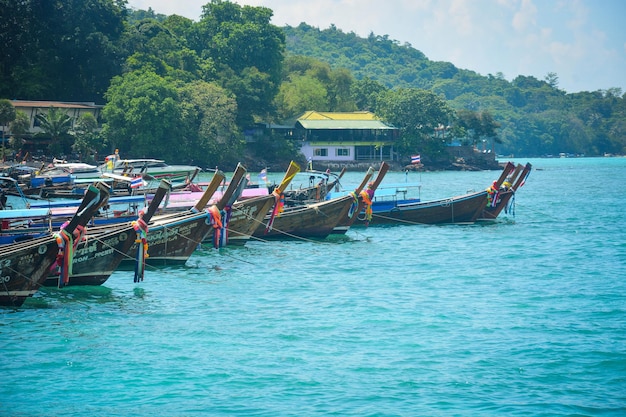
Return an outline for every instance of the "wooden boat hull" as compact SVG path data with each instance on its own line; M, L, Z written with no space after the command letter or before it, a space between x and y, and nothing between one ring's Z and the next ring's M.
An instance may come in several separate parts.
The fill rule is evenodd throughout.
M376 190L384 178L390 166L385 162L383 162L374 181L370 182L365 191L364 189L366 184L370 179L373 174L373 168L370 167L361 183L350 195L353 199L349 209L344 216L340 220L333 230L333 233L338 234L345 234L349 229L353 223L357 220L358 216L361 211L369 211L366 206L367 204L371 205L371 199L374 197ZM363 220L367 219L364 215Z
M311 171L305 171L301 173L305 176L309 174L309 185L301 188L288 189L283 191L286 206L299 206L303 204L316 202L324 200L332 189L339 186L339 181L345 172L345 167L339 174L334 175L329 172Z
M354 223L357 219L359 214L363 211L365 206L363 198L359 196L355 199L351 193L353 200L349 208L333 229L332 234L345 234Z
M155 219L149 226L147 237L149 255L146 259L146 264L154 266L180 265L185 263L198 246L213 229L207 212L196 213L186 212L180 214L168 215ZM133 242L119 266L124 268L135 267L138 243Z
M373 207L373 218L370 224L392 224L396 223L411 224L446 224L473 223L482 215L491 195L489 190L499 190L509 173L513 171L514 166L511 162L507 163L499 177L488 190L442 199L424 202L417 202L402 204L397 204L392 208L383 210L378 206ZM359 217L356 224L365 224L365 217Z
M108 199L108 187L103 184L97 184L89 189L77 211L59 235L49 235L44 237L13 244L0 248L0 305L20 307L26 298L32 296L47 279L51 267L60 255L67 260L71 256L73 247L72 242L80 236L76 229L84 226L93 215ZM60 241L66 243L62 246L70 245L60 254Z
M236 203L232 206L231 217L228 224L228 244L235 245L244 245L253 235L263 222L265 217L275 204L275 197L271 193L270 195L247 199Z
M495 220L506 206L507 206L514 193L515 192L511 189L499 192L494 206L486 206L482 212L479 218L481 220Z
M503 210L506 210L511 200L514 196L516 192L524 183L532 168L532 164L528 163L523 168L519 164L516 170L508 180L509 182L508 186L501 188L496 197L495 204L487 205L480 215L479 220L495 220Z
M10 245L0 252L0 305L18 307L22 305L26 299L34 294L46 279L47 272L55 260L59 249L55 238L48 236L43 238L36 239L26 242Z
M118 226L108 232L88 234L87 239L79 243L75 251L72 269L72 273L66 286L81 285L102 285L118 267L122 259L126 257L131 245L133 245L137 235L133 227L127 224ZM47 286L58 286L59 275L55 273L50 275L43 285Z
M380 224L435 224L468 223L474 222L485 206L487 201L487 191L478 192L434 201L404 204L399 204L392 208L384 211L379 210L374 212L370 226ZM362 217L359 217L354 225L363 225L364 221Z
M266 232L266 226L269 220L267 217L262 225L255 231L254 236L262 239L273 238L324 238L331 234L341 219L345 218L353 202L353 196L343 196L337 198L316 203L288 209L276 216L273 223L272 229Z

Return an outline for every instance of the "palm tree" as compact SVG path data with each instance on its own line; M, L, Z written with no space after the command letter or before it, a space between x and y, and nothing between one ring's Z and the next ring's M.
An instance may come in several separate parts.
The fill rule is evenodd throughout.
M63 111L57 108L51 106L49 109L47 114L37 114L36 118L39 122L43 135L50 137L51 141L49 148L53 153L56 151L65 151L61 145L61 139L71 136L70 131L72 127L72 118Z

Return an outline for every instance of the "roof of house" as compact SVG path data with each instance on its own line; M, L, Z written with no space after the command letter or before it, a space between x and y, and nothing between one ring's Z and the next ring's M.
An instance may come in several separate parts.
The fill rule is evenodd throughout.
M307 111L296 120L353 120L378 120L374 113L368 111L346 112L327 112Z
M46 108L53 107L57 108L86 109L95 109L102 108L102 105L96 105L95 103L79 102L71 102L49 101L21 100L11 100L14 107L41 108Z
M396 129L393 127L387 125L381 121L375 120L367 121L369 120L298 120L296 124L300 124L305 129L354 129L389 130Z
M298 118L296 124L300 124L305 129L362 129L385 130L396 129L395 127L387 125L376 117L375 114L367 111L351 112L324 112L308 111Z

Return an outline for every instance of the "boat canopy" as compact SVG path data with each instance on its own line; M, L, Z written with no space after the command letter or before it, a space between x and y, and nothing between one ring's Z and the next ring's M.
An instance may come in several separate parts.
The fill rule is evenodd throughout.
M51 210L47 208L32 208L28 209L20 209L0 210L0 219L5 220L21 220L47 217L51 215Z
M71 207L76 207L83 203L79 200L65 200L63 201L55 201L35 202L31 203L31 208L48 208ZM122 204L145 203L145 195L137 195L135 196L129 196L111 197L107 200L109 205Z

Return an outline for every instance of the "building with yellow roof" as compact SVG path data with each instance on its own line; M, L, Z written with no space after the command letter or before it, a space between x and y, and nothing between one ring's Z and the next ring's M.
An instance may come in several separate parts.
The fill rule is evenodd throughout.
M399 132L397 128L386 124L380 120L372 113L367 111L349 112L325 112L307 111L296 120L293 132L294 138L301 141L301 151L309 161L330 162L339 162L379 160L394 161L397 157L394 147Z

